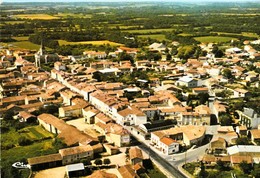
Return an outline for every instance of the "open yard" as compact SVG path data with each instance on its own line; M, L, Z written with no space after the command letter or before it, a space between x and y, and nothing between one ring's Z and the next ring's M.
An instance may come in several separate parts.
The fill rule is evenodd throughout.
M202 37L195 37L194 39L200 42L205 43L210 43L217 42L215 43L220 42L227 42L233 40L231 39L236 40L238 39L230 37L216 36L204 36Z
M28 19L33 20L37 19L44 20L48 20L59 19L59 17L55 17L47 14L18 14L20 15L15 15L11 16L14 18L23 19Z
M70 42L63 40L58 40L60 46L61 45L73 45L86 44L99 45L103 45L110 44L112 46L122 46L123 44L112 42L107 40L97 41L86 41L74 42Z

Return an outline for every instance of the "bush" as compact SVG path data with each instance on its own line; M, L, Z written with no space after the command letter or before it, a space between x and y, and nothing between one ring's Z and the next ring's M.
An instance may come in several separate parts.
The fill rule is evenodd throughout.
M105 158L103 161L104 164L107 165L111 163L110 159L109 158Z
M102 165L102 163L103 163L101 159L97 159L93 162L97 165Z
M18 142L20 146L24 146L29 145L33 142L32 141L24 136L20 136L22 137L19 137Z

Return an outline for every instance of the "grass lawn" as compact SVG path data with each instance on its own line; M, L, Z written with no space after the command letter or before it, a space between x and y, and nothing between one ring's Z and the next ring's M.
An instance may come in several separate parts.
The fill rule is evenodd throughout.
M22 19L28 19L35 20L33 19L48 20L59 19L59 17L55 17L47 14L21 14L17 15L13 15L12 17Z
M151 35L138 35L139 38L148 38L155 39L160 41L164 40L168 40L164 37L166 36L162 34L153 34Z
M194 39L200 42L205 43L221 42L227 42L233 40L231 39L236 40L238 39L230 37L216 36L204 36L202 37L195 37Z
M112 42L107 40L97 41L88 41L74 42L70 42L63 40L58 40L60 46L61 45L73 45L86 44L99 45L103 45L110 44L112 46L122 46L123 44Z
M18 42L11 42L7 44L14 46L12 47L17 48L19 48L33 50L38 50L40 47L40 45L35 44L28 41L20 41Z
M133 30L125 30L125 32L127 32L137 34L146 34L153 33L157 33L166 32L164 31L168 32L174 30L174 28L168 28L166 29L147 29Z

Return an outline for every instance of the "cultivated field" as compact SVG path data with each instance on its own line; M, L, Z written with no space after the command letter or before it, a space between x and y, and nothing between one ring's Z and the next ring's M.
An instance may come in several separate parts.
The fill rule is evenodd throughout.
M50 138L53 137L53 134L52 134L45 130L40 126L32 126L34 127L29 127L22 130L24 132L23 134L28 138L31 140L41 140L46 138Z
M137 34L145 34L154 33L169 32L175 29L173 28L167 28L165 29L147 29L133 30L125 30L125 32L127 32Z
M28 19L33 20L37 19L44 20L48 20L59 19L59 17L55 17L47 14L20 14L18 15L13 15L12 17L20 19Z
M222 42L227 42L233 40L231 39L236 40L238 39L230 37L216 36L204 36L202 37L195 37L194 39L200 42L205 43L210 43L217 42L215 43Z
M139 38L149 38L161 41L164 40L168 40L164 37L166 36L162 34L154 34L150 35L138 35Z
M74 45L85 44L100 45L104 45L108 44L112 46L122 46L123 44L112 42L107 40L97 41L88 41L74 42L70 42L63 40L58 40L60 46L61 45Z
M77 18L90 18L93 16L91 14L87 14L77 13L79 14L71 13L59 13L56 15L54 15L54 17L63 18L72 18L70 17Z

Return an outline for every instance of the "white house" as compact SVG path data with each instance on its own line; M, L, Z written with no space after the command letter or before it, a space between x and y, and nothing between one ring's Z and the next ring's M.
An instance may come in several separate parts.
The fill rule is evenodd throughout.
M179 79L176 83L177 83L177 85L181 86L185 86L190 88L197 87L198 85L198 80L190 77L188 76L184 76L180 78Z
M168 137L164 137L160 139L159 146L159 150L163 152L163 153L167 155L178 152L179 150L179 143L175 140L172 139Z

